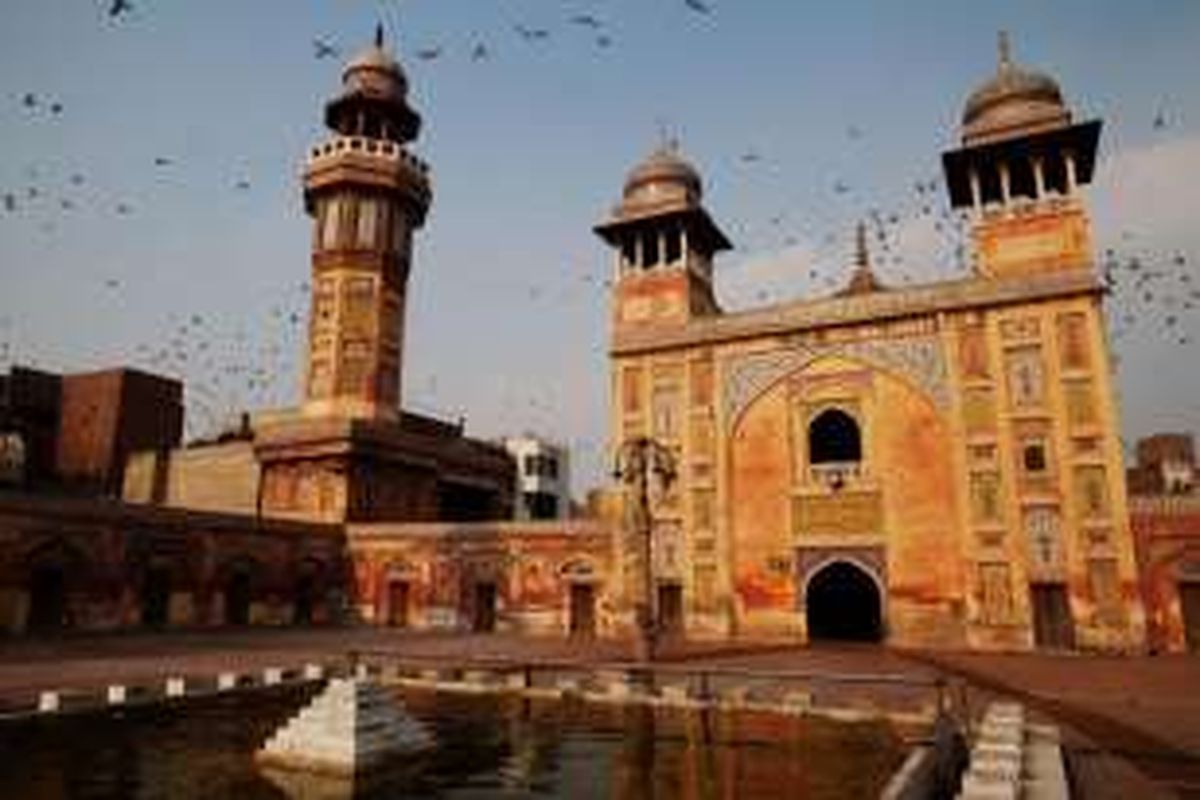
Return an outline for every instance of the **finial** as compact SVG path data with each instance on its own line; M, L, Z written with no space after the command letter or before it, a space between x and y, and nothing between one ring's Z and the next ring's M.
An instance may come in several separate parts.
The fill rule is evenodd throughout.
M1011 66L1011 56L1009 35L1007 31L1002 30L998 32L999 63L1001 68L1005 68Z
M657 118L657 122L659 138L659 151L666 153L677 153L680 145L678 137L671 134L668 124L663 118Z
M383 48L384 38L383 26L381 22L377 22L375 30L375 46L381 49Z
M856 229L856 245L855 264L860 268L869 268L869 254L867 246L866 227L863 221L859 219Z

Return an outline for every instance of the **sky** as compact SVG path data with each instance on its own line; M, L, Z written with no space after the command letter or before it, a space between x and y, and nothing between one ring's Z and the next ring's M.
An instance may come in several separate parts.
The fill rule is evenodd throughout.
M1098 263L1114 262L1121 279L1109 299L1125 441L1156 431L1200 429L1200 303L1192 304L1200 247L1200 4L1186 0L1022 2L707 0L708 14L677 0L131 0L132 10L110 17L111 0L4 0L0 44L0 371L15 363L66 372L130 364L185 379L189 437L212 435L240 411L296 404L307 316L310 227L301 204L300 172L307 148L323 138L321 105L338 91L342 62L369 41L379 20L403 65L425 126L413 148L433 169L434 199L428 223L418 234L409 291L403 388L406 408L452 419L465 416L469 434L488 438L534 432L570 445L576 494L605 481L609 253L591 231L617 201L626 171L669 137L704 175L706 205L737 246L717 262L717 299L729 310L822 295L847 278L855 223L868 218L877 273L894 284L964 275L940 174L940 153L955 146L963 100L995 70L997 31L1010 31L1014 61L1053 74L1078 118L1104 120L1098 176L1089 191ZM314 38L339 48L338 57L317 58ZM518 29L547 31L529 40Z

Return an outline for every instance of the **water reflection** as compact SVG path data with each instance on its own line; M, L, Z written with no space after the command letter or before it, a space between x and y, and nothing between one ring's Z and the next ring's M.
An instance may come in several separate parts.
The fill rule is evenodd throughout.
M50 800L60 798L297 798L302 799L435 797L450 800L497 797L630 798L641 800L776 797L837 798L875 795L904 755L897 734L884 724L849 724L773 715L563 703L495 696L485 697L402 693L408 710L433 730L438 745L416 772L397 771L369 784L262 774L253 767L252 752L273 730L312 697L313 690L291 689L252 699L224 697L172 708L36 721L0 727L0 796Z

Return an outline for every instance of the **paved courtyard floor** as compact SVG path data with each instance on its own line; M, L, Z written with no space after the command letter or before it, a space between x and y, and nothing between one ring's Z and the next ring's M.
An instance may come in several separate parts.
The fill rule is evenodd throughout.
M1084 776L1098 797L1122 797L1175 796L1200 798L1200 657L1179 655L1130 657L1072 654L1019 654L937 653L911 656L966 678L978 690L1015 695L1040 712L1071 729L1072 742L1080 754L1077 768L1098 773ZM1151 782L1135 794L1119 760L1133 766ZM1119 757L1087 759L1088 746Z

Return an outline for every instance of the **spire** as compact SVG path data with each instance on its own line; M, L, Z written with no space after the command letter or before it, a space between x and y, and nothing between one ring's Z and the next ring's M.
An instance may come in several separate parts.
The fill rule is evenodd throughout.
M855 263L858 269L870 270L869 257L869 253L867 247L865 222L861 220L857 223L856 230L856 244Z
M838 292L836 296L849 296L879 291L885 288L878 280L871 269L868 247L865 222L861 220L857 223L856 232L855 267L849 282L844 289Z
M998 31L998 43L999 65L1000 69L1006 69L1012 66L1011 55L1011 47L1008 32L1004 30Z
M383 48L384 40L383 24L378 21L375 30L375 46L381 49Z

